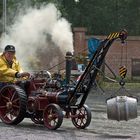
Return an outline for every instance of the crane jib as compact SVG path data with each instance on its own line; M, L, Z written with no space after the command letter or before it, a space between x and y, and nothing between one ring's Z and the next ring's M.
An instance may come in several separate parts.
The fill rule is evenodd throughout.
M76 95L77 93L81 93L83 95L79 104L78 103L78 107L82 107L86 100L91 87L93 82L94 82L97 75L98 71L100 68L110 47L115 40L119 38L120 38L121 42L124 42L126 40L127 36L127 31L125 30L120 31L122 32L117 32L109 34L105 40L101 41L100 45L99 46L92 57L89 63L85 69L78 82L74 90L74 91L68 101L68 103L70 106L74 99L75 101Z

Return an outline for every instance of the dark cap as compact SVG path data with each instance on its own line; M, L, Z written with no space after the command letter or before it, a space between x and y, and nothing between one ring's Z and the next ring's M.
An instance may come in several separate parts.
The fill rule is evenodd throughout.
M15 54L15 47L12 45L7 45L4 50L4 52L14 52Z

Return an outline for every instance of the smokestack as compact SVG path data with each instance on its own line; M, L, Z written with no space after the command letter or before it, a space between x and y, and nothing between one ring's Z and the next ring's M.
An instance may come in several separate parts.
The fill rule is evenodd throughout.
M71 52L67 52L66 55L65 59L66 57L66 84L69 84L70 82L71 73L72 59L72 53Z

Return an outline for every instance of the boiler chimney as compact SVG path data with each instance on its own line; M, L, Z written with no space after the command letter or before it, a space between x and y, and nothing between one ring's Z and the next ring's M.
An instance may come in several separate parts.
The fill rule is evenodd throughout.
M65 59L66 57L66 85L70 83L71 72L72 60L72 53L71 52L67 52L66 55Z

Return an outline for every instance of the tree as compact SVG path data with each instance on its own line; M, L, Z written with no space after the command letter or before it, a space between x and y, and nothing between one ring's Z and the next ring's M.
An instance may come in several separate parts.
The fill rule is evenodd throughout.
M63 17L65 17L72 25L72 27L87 27L88 30L90 34L98 35L101 34L107 34L115 30L119 30L123 28L127 29L129 33L129 35L140 35L140 20L139 15L140 17L140 11L139 7L140 5L140 1L138 0L79 0L79 2L75 2L75 0L23 0L7 0L7 5L8 23L13 23L10 21L14 20L14 16L22 9L24 9L24 7L30 6L34 6L39 7L46 4L51 3L49 2L54 3L61 12ZM0 17L2 18L3 1L1 0L0 3ZM2 20L1 20L0 24L2 24Z
M87 28L91 35L92 34L107 34L115 30L119 30L123 28L126 28L129 32L130 35L140 35L140 31L139 27L140 21L139 17L140 15L140 8L139 10L140 1L138 0L101 0L103 1L95 0L80 0L79 3L75 3L74 0L68 0L70 1L64 0L63 0L63 4L65 8L65 14L62 14L65 16L66 14L66 18L72 23L73 27L78 26L83 26L87 27Z

